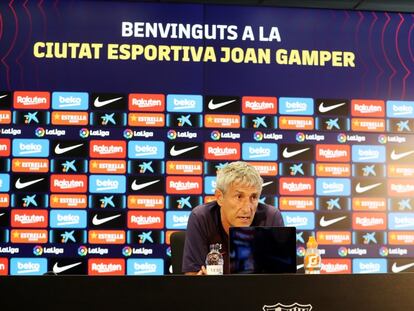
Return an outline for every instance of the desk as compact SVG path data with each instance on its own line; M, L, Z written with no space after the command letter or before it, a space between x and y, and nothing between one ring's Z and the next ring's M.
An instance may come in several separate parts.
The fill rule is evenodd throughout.
M279 310L274 307L264 309L264 305L273 306L279 303L287 306L296 303L303 305L311 305L313 311L326 310L342 310L346 311L367 310L414 310L414 273L403 273L399 274L353 275L246 275L212 276L199 277L195 276L123 277L57 276L25 277L0 277L0 310L69 310L73 311L80 310L172 310L177 311L192 310L233 310L242 311ZM283 310L310 310L305 309L280 309Z

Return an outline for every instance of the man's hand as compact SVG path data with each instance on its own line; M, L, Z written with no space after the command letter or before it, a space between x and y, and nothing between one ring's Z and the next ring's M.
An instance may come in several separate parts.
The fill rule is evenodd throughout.
M205 266L202 266L200 270L197 272L186 272L185 275L207 275L207 272Z
M200 270L197 274L198 275L207 275L207 271L205 267L206 266L202 266Z

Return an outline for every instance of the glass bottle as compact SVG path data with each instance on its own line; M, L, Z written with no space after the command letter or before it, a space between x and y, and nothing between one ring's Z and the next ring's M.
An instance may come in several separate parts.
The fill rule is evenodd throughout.
M211 244L210 246L210 250L206 257L206 265L207 275L221 275L223 274L223 270L224 262L223 256L220 252L221 246L221 244L217 243L215 244Z

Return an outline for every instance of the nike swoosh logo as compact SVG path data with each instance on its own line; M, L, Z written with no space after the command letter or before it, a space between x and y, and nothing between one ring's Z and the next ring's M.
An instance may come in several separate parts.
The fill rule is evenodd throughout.
M56 264L53 266L53 272L57 274L61 273L62 272L66 271L83 263L81 262L77 262L79 263L76 263L60 267L59 268L58 263L54 263Z
M342 106L346 104L345 102L337 104L330 106L324 106L324 105L323 101L319 106L319 111L322 113L328 112Z
M358 183L355 189L357 193L363 193L370 190L375 188L382 184L383 183L378 183L366 186L361 186L360 183Z
M273 183L273 181L268 181L270 182L263 183L262 186L263 187L267 186Z
M283 157L286 158L290 158L299 154L305 152L311 148L306 148L290 152L289 152L287 148L286 147L283 151Z
M4 98L8 96L7 94L0 96L0 99Z
M5 213L1 213L0 216L0 217L4 215L5 215Z
M235 99L233 100L231 100L219 103L214 104L212 99L209 101L208 108L211 110L215 110L222 107L232 103L236 101Z
M120 97L112 99L101 101L100 102L99 97L97 97L94 102L94 106L98 108L101 107L102 107L116 101L120 99L122 99L122 97Z
M42 178L35 180L30 181L22 183L19 178L16 182L15 185L16 188L18 189L22 189L32 185L45 179L43 178Z
M410 263L405 265L399 266L394 262L392 266L392 272L394 273L398 273L408 269L414 266L414 263Z
M301 264L297 265L296 269L299 270L304 267L304 264Z
M58 154L62 154L72 150L78 148L84 144L82 143L80 144L71 146L63 148L60 147L60 144L56 145L55 149L55 153Z
M131 186L131 189L135 191L140 190L144 188L159 182L161 180L155 180L153 181L140 184L136 184L136 180L134 180Z
M395 150L392 150L392 152L390 156L392 160L398 160L410 155L414 153L414 150L398 154L395 153Z
M348 217L346 216L344 216L336 218L329 220L325 220L325 219L324 215L320 220L320 226L323 227L327 227L344 219Z
M121 216L121 214L116 215L112 216L111 216L100 219L98 219L97 215L94 216L92 220L92 224L95 225L100 225L110 221L117 218Z
M170 155L173 156L177 156L192 150L198 148L198 146L195 146L182 149L178 150L175 149L175 144L170 150Z

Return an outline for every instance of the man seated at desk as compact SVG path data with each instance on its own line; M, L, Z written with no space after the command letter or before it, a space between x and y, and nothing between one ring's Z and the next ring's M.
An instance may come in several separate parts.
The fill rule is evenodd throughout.
M192 275L190 274L206 275L205 263L206 255L208 254L210 245L218 243L221 244L221 252L224 258L224 273L230 273L229 263L228 244L229 227L236 227L261 226L284 226L283 221L280 211L276 208L272 206L259 203L259 199L262 191L263 180L256 169L252 166L245 162L238 161L230 163L223 168L217 171L216 186L215 194L216 200L209 203L197 206L193 209L188 221L183 257L182 270L185 274Z

